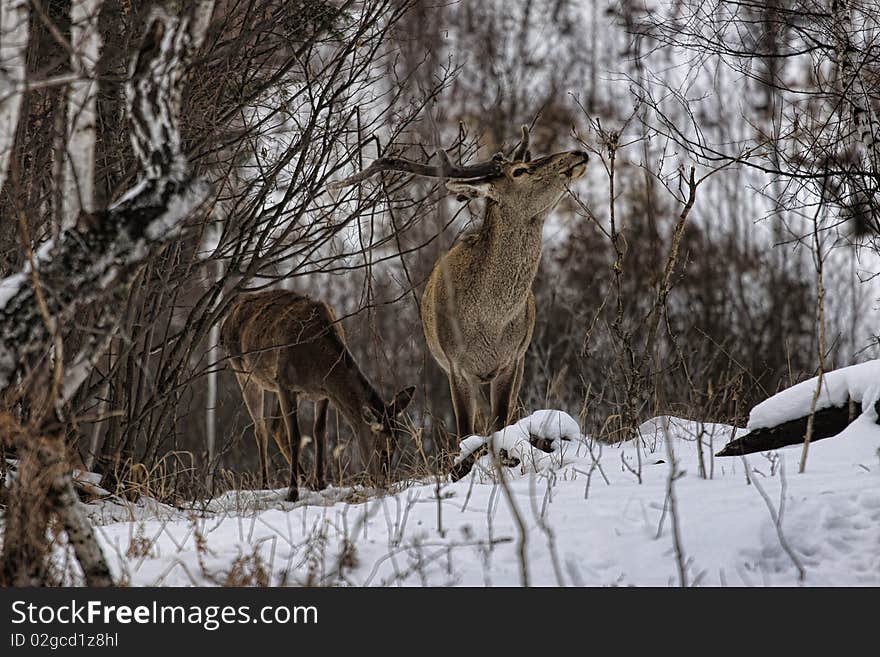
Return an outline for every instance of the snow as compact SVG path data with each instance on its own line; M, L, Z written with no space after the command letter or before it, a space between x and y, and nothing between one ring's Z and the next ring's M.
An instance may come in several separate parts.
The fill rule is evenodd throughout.
M148 240L166 240L178 234L182 229L182 222L192 213L193 209L203 202L210 192L210 188L207 183L201 180L194 180L185 189L174 194L167 199L165 211L151 221L144 232ZM163 188L162 193L167 193Z
M0 310L6 307L9 302L22 288L22 286L30 284L31 272L31 261L26 261L23 266L21 271L4 278L0 279ZM39 269L39 267L50 260L55 244L54 239L48 239L38 248L34 251L34 259Z
M459 463L485 445L489 445L490 439L496 454L505 449L509 457L519 460L523 468L535 472L539 472L561 464L560 458L563 453L563 442L585 440L576 421L565 412L553 410L539 410L514 424L494 433L490 437L470 436L461 442L459 455L454 462ZM488 453L477 461L477 466L486 471L491 471L491 457ZM542 449L537 449L530 442L540 437Z
M22 286L29 284L31 276L31 265L30 261L26 261L23 266L21 271L4 278L0 279L0 310L4 309L9 302L22 288ZM49 239L34 251L34 259L39 267L50 259L52 250L55 244L54 239Z
M16 295L27 278L26 274L20 272L0 280L0 309L4 308L9 301Z
M806 474L796 474L800 446L742 458L713 458L710 443L718 447L745 429L672 417L653 418L641 426L641 439L620 445L600 444L581 434L570 415L552 410L538 411L491 438L525 458L504 477L527 530L526 569L533 585L678 585L667 500L670 465L665 442L670 442L681 476L673 481L689 585L880 585L880 432L872 406L839 436L812 444ZM393 493L382 496L377 491L335 487L319 492L301 490L304 499L294 504L283 501L285 491L235 491L182 510L143 497L135 506L118 499L102 500L88 507L117 579L133 585L219 585L246 563L266 574L270 584L377 585L520 585L517 524L498 480L484 456L470 474L456 483L429 478L400 484ZM782 532L807 574L800 583L797 568L781 545L761 488L776 511L783 499ZM527 435L542 437L555 451L532 454ZM698 451L702 448L707 477L700 476Z
M850 399L861 404L864 411L880 397L880 360L874 360L825 373L822 379L821 389L816 405L817 411L834 406L846 406ZM819 377L814 377L782 391L754 407L749 415L748 428L751 430L776 426L785 422L807 416L811 413L812 402L816 391Z

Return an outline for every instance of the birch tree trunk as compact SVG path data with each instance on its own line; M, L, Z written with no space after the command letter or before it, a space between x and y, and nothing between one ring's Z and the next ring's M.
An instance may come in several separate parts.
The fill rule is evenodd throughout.
M209 185L191 173L180 147L179 118L182 81L193 50L202 42L214 2L198 2L182 17L175 17L158 8L152 12L141 48L134 59L127 91L132 144L144 176L108 210L95 213L88 225L74 225L62 230L58 238L43 245L23 271L0 281L0 399L6 402L7 412L0 412L0 434L13 436L21 464L10 489L0 568L0 583L37 585L47 583L48 559L47 535L49 515L54 513L62 524L89 586L112 585L111 574L84 510L74 492L61 430L37 426L19 427L8 410L10 402L22 395L45 398L47 388L63 400L70 397L88 376L118 325L120 306L107 300L128 285L137 267L162 245L180 233L184 221L208 198ZM53 339L64 339L78 311L89 305L97 311L96 330L90 331L84 345L59 378L60 387L47 386L47 356Z
M872 172L880 172L880 125L870 103L870 99L860 73L859 64L856 60L857 49L853 41L854 30L850 0L831 0L831 8L834 42L838 63L838 72L844 104L849 114L847 120L852 129L852 135L860 146Z
M0 191L3 187L12 153L26 77L26 54L29 32L29 0L0 0Z
M98 19L103 0L73 0L71 7L71 69L78 78L69 85L67 97L67 132L62 189L62 230L74 227L81 210L90 214L94 211L94 194L96 119L96 103L98 84L95 74L101 47L101 38L98 29Z
M216 448L216 412L218 400L218 364L223 356L220 344L220 322L212 325L209 334L208 362L211 368L207 375L207 383L205 417L205 425L207 460L206 488L210 495L213 491L213 476L215 468ZM214 283L222 281L224 276L224 261L218 258L212 263L214 267ZM212 250L219 244L221 228L217 227L214 231L210 244Z

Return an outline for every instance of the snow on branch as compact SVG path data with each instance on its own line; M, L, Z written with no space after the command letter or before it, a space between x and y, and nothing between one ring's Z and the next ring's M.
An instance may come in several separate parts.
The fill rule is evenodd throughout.
M135 267L160 245L178 234L184 221L209 195L208 183L190 174L187 162L182 153L179 126L181 86L194 45L202 41L213 2L201 2L180 18L158 8L151 13L143 42L133 62L127 91L132 142L143 172L142 178L109 209L94 213L88 221L62 231L57 242L47 242L35 253L36 277L28 264L23 271L0 281L0 392L6 391L44 358L55 330L65 331L78 311L126 285ZM65 398L86 378L94 362L94 358L77 358L75 371L66 372ZM51 322L49 326L39 311L35 278L44 297ZM112 307L99 308L98 325L109 326Z

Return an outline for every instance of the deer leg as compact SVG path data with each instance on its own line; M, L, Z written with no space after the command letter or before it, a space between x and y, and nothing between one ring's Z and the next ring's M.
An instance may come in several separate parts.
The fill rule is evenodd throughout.
M290 465L291 461L290 449L287 441L286 432L286 428L283 423L283 418L279 423L279 418L274 414L274 406L266 415L267 419L266 424L268 428L268 432L271 436L282 454L286 462ZM282 431L286 433L282 437Z
M297 395L291 392L282 386L280 386L277 394L284 423L286 430L288 445L290 452L290 482L287 500L293 502L298 501L298 480L299 468L298 457L301 440L298 423L298 414Z
M518 413L519 395L523 380L524 372L525 354L518 359L514 382L511 388L510 393L509 409L510 413L507 421L510 422L517 418Z
M280 404L279 400L279 416L274 417L275 422L273 423L268 420L273 415L267 412L267 430L274 440L286 462L291 466L292 460L291 453L287 435L287 429L281 417ZM306 476L301 464L296 464L297 471L300 476L304 477Z
M466 378L456 373L449 372L449 382L456 423L456 432L459 439L464 438L474 433L477 406L475 392Z
M491 383L491 403L492 425L495 431L503 429L514 419L518 398L518 394L521 383L524 365L524 358L521 358L507 370L499 374Z
M313 438L315 442L315 472L314 474L316 490L322 490L326 487L325 476L325 470L326 446L327 438L326 433L329 399L323 399L315 403Z
M263 489L268 488L268 432L264 410L264 391L248 374L236 374L241 389L243 398L254 425L254 433L259 455L260 485Z
M475 392L465 377L449 372L449 381L456 422L456 429L458 440L462 439L474 433L474 425L476 417L476 401ZM476 456L472 454L460 463L453 466L451 474L453 481L460 479L470 471L474 463Z

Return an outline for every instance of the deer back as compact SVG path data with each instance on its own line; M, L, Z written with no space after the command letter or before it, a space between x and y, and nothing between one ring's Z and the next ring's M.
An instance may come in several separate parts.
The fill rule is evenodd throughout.
M333 311L327 304L298 293L281 290L272 290L243 296L234 303L221 329L221 342L228 355L233 359L233 366L252 378L265 389L276 390L279 385L310 395L325 397L336 379L350 375L349 369L356 366L346 346L344 332Z

